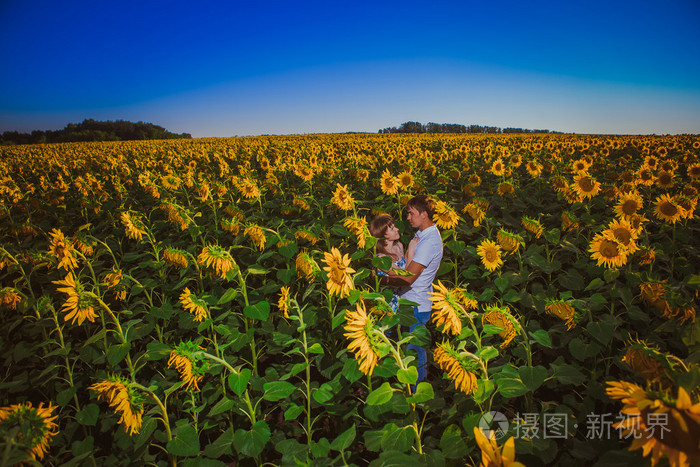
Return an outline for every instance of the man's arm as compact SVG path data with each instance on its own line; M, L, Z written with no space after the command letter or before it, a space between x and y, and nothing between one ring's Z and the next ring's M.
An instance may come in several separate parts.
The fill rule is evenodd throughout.
M426 267L421 264L414 261L407 266L406 271L412 274L411 275L405 276L400 276L392 271L390 271L388 276L381 276L380 283L384 285L404 287L405 286L410 286L419 276Z

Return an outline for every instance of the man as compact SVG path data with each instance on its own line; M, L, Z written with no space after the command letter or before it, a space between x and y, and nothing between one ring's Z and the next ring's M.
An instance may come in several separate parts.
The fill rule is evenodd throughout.
M425 195L417 195L407 203L407 219L413 228L418 229L416 236L409 245L409 250L415 248L413 259L405 269L412 275L400 276L392 272L386 277L381 278L383 284L403 287L399 291L399 297L419 304L414 308L414 315L419 322L410 327L411 332L417 324L427 324L430 318L432 306L428 293L433 291L432 284L438 271L443 254L443 246L440 233L432 220L435 209L435 200ZM418 382L427 377L427 351L423 348L410 344L407 349L417 351Z

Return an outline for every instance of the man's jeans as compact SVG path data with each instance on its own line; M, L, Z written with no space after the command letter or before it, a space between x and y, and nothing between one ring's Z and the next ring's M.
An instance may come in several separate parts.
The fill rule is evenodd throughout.
M409 350L414 350L417 354L417 358L418 382L423 381L427 376L427 352L425 348L419 347L413 344L408 344L407 349ZM426 325L430 318L431 314L430 312L419 312L417 306L413 307L414 317L419 321L408 329L412 332L418 324Z

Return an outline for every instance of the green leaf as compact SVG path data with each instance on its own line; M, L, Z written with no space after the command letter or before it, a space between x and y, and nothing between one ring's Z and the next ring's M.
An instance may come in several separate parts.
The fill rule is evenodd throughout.
M480 378L477 381L477 389L473 396L474 400L477 404L480 404L487 400L493 392L495 388L495 383L491 380L484 380Z
M381 447L383 451L394 451L405 452L411 448L416 435L414 433L411 426L399 427L393 423L389 423L383 429L384 433L381 440Z
M461 429L455 424L451 424L444 430L440 440L440 448L446 458L457 459L462 458L468 449L466 444L462 436Z
M244 313L248 318L261 320L262 321L266 321L269 315L270 309L270 304L266 301L262 301L255 304L244 307Z
M146 358L151 361L155 360L159 360L168 356L172 350L171 346L163 343L157 342L152 342L147 344Z
M238 395L240 396L246 389L251 376L251 370L247 368L243 368L237 373L233 373L229 375L228 380L229 387Z
M381 405L387 403L391 398L393 394L393 390L388 382L384 382L380 387L374 390L368 395L366 400L366 404L371 405Z
M493 289L491 288L485 288L477 299L480 302L487 302L491 300L494 297L495 293Z
M497 278L493 280L496 286L500 291L502 293L507 289L509 285L509 281L507 278L503 277L497 277Z
M465 249L466 246L464 241L458 241L453 240L449 241L445 244L451 251L457 255L461 254Z
M238 291L237 290L233 288L229 288L222 296L219 300L218 299L217 305L221 305L227 303L231 301L238 295Z
M601 351L602 347L598 344L594 342L589 343L585 342L578 338L573 338L569 343L569 350L574 357L580 361L583 361L598 354Z
M278 269L276 273L276 278L284 284L287 284L293 280L295 274L295 270L292 268L289 268L285 269Z
M296 254L298 250L298 247L295 242L291 242L278 248L279 253L284 257L287 258L291 258Z
M100 410L98 404L90 403L76 414L76 420L82 425L91 426L95 426L99 416Z
M315 343L312 345L307 349L308 353L313 354L324 354L324 351L320 343Z
M528 392L528 389L522 381L516 368L511 365L505 365L498 373L494 374L494 379L497 385L497 390L504 398L513 398L524 394Z
M271 433L268 424L264 421L259 421L255 423L250 431L241 429L236 430L233 440L234 446L238 452L251 457L256 457L262 452L265 445L270 438Z
M343 377L351 383L355 382L359 379L364 375L359 369L359 365L354 358L349 358L345 363L343 367L342 373Z
M546 330L541 329L536 331L529 333L530 337L536 342L541 345L548 348L552 348L551 338Z
M416 366L410 366L405 370L400 368L397 372L397 377L400 382L406 384L415 384L418 378L418 372Z
M206 456L215 459L225 455L233 455L232 445L234 433L233 427L230 427L225 431L215 440L204 448L203 453Z
M346 430L333 440L330 446L332 450L341 452L344 451L351 446L356 436L356 428L354 423L351 427Z
M593 290L597 290L602 287L605 283L602 279L598 278L594 278L588 285L584 290L586 291Z
M567 385L579 385L586 381L586 376L582 373L574 366L566 364L561 364L561 365L552 363L550 366L554 373L554 377L559 383Z
M483 335L486 336L498 334L504 331L504 329L498 326L490 324L485 324L483 327Z
M166 448L169 453L175 456L180 456L184 457L191 456L198 456L200 449L200 444L197 432L194 426L190 425L186 425L181 427L174 438L167 443Z
M285 398L289 396L295 391L296 387L292 384L288 382L284 381L272 381L264 384L264 391L263 399L271 401L278 401Z
M470 280L476 279L480 277L480 271L477 265L472 264L465 270L463 270L461 274L465 279Z
M434 392L433 388L431 384L427 382L420 382L417 386L414 394L406 399L408 403L418 403L423 402L434 399Z
M603 274L603 276L606 282L611 282L615 281L618 277L620 273L618 269L606 269Z
M262 275L267 274L268 270L259 265L252 265L247 268L246 273L249 274L258 275Z
M520 300L520 296L518 292L513 289L509 289L503 297L503 299L507 302L516 302Z
M129 351L131 346L128 342L125 344L116 344L109 347L107 351L107 360L111 366L115 366L125 358Z
M534 367L526 366L521 366L518 370L521 379L524 384L530 391L534 391L541 386L546 378L547 374L547 369L542 366L538 365Z
M304 411L304 407L298 405L294 403L291 403L289 408L284 412L284 417L286 421L294 420L295 419Z
M235 406L235 401L231 400L224 396L223 396L221 400L213 407L209 413L209 416L213 416L225 412L229 411Z
M330 451L330 444L327 438L323 437L318 441L311 441L310 450L313 457L317 459L326 459Z
M80 387L76 386L72 386L66 389L59 392L56 396L56 400L60 407L65 407L76 393Z
M558 276L558 281L561 286L565 289L577 291L582 289L585 280L583 276L575 269L572 268L564 273Z
M391 257L387 256L375 256L372 260L372 264L375 268L383 270L389 270L392 266L393 261Z
M333 387L328 383L323 383L319 388L314 391L312 395L313 399L322 404L332 399L334 395Z
M589 322L586 327L595 340L604 346L608 344L612 338L614 332L615 326L612 322L606 322L600 321L602 322Z
M498 356L499 352L495 347L491 346L485 346L479 351L474 354L481 359L486 362Z
M344 308L343 310L334 316L332 320L332 328L333 330L345 322L345 319L346 311Z
M559 242L561 234L560 230L555 228L555 229L545 231L544 234L545 239L551 244L555 245Z

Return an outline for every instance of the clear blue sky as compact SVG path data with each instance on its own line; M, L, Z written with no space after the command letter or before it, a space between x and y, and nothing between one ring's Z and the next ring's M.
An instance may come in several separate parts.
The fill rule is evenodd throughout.
M411 121L548 129L581 133L700 133L700 0L635 1L595 0L585 2L551 1L409 1L393 2L273 1L189 2L150 0L90 1L0 0L0 131L56 130L86 118L153 122L175 132L190 132L194 137L356 131L373 131Z

